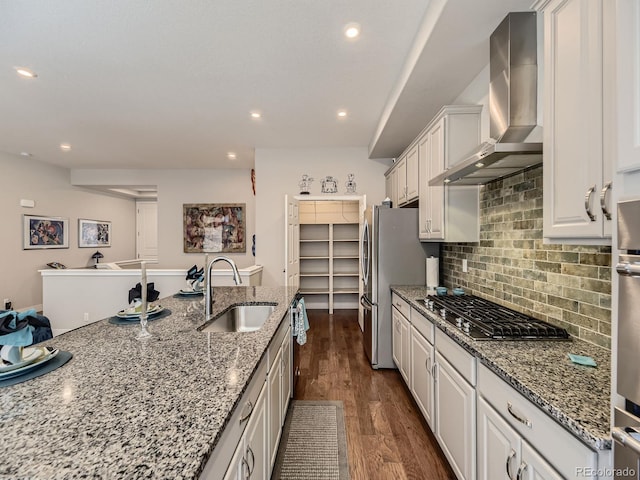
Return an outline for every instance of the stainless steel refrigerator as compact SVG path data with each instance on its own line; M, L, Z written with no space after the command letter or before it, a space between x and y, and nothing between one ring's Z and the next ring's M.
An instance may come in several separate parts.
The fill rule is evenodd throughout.
M617 393L625 399L624 404L614 408L614 426L612 430L614 463L614 478L636 479L640 478L640 381L640 365L638 352L640 351L640 312L638 308L640 304L640 198L618 202L618 245L620 252L616 266L618 277L618 316L617 371Z
M367 208L363 230L361 261L362 277L364 284L364 293L360 300L364 312L363 323L364 348L373 368L395 368L392 356L392 330L390 285L425 285L426 256L439 256L440 243L420 243L418 235L418 209L412 208L401 209L377 206Z

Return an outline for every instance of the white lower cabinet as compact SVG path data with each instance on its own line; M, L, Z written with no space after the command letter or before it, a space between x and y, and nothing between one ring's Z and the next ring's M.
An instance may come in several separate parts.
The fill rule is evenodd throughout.
M479 365L478 374L478 462L479 480L509 479L513 480L588 479L595 480L598 470L605 471L610 468L609 451L603 451L600 455L586 446L536 406L483 365ZM511 477L506 476L506 467L508 463Z
M409 341L410 325L408 319L394 307L392 307L392 323L393 327L392 334L392 357L404 380L409 386L410 380L410 345Z
M438 342L436 338L436 354L437 372L435 386L436 408L436 426L435 435L442 449L457 477L461 480L475 480L475 424L476 404L475 389L465 379L445 358L438 350Z
M478 400L477 411L478 423L477 428L478 480L562 480L562 476L542 457L534 450L522 438L481 396Z
M420 332L412 325L410 334L411 344L410 366L411 376L410 389L414 398L428 425L433 429L435 428L434 419L434 381L432 373L433 366L435 362L434 355L434 348Z
M223 480L243 480L250 479L263 480L269 478L267 466L267 438L268 428L266 410L266 393L268 389L265 383L250 415L244 434L236 449L226 474Z
M274 366L270 372L268 379L269 388L268 411L269 433L268 445L269 447L269 461L271 468L275 461L281 434L281 429L276 427L283 424L283 417L281 408L282 398L282 378L280 374L280 369L282 354L281 348L275 357Z

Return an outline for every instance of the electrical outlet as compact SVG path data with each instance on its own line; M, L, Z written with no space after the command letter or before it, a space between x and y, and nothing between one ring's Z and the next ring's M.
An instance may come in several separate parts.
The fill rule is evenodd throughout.
M463 259L462 262L462 272L464 273L468 273L468 264L467 259Z
M88 312L84 312L84 314L83 318L85 323L88 323L89 321L89 314Z
M4 308L6 310L12 309L11 308L11 300L9 298L5 298L3 302Z

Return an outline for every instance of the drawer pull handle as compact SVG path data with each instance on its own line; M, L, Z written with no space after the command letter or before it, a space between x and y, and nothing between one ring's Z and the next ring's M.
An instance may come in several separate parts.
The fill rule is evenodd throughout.
M511 451L509 455L506 460L506 471L507 475L510 480L514 480L513 479L510 469L510 465L516 454L515 450L511 448Z
M522 480L522 475L525 471L527 469L528 465L526 462L522 461L519 468L518 468L516 480Z
M241 462L241 466L242 474L244 480L248 479L250 476L249 470L249 466L247 460L243 457Z
M522 416L515 412L514 413L513 405L509 402L507 402L507 409L510 415L518 421L523 424L527 426L528 428L532 428L532 422L528 419Z
M249 410L247 414L245 414L240 418L239 423L241 424L249 419L251 415L253 409L253 405L251 401L249 400L245 405L245 411L247 407L247 405Z

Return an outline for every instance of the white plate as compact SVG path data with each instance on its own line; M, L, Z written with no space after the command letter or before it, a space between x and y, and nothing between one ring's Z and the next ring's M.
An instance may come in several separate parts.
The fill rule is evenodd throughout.
M43 347L24 347L22 354L22 361L12 364L0 360L0 373L11 371L22 367L31 363L35 361L45 353Z
M141 313L142 312L127 312L127 310L122 310L117 313L118 318L139 318ZM147 315L154 315L161 312L164 308L160 305L150 305L147 309Z
M205 292L202 290L197 291L191 290L184 290L182 289L178 292L182 295L201 295Z
M59 350L51 347L33 347L41 350L41 356L31 363L22 366L22 367L0 373L0 380L4 380L10 378L21 375L34 368L52 359L58 354Z

